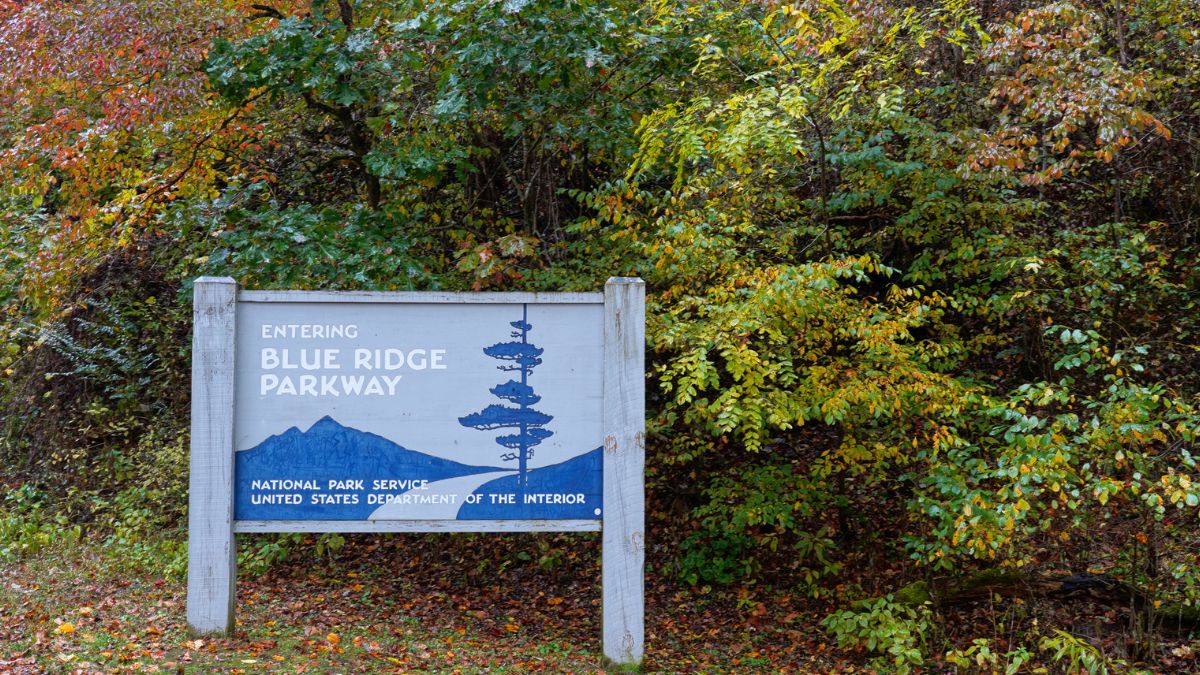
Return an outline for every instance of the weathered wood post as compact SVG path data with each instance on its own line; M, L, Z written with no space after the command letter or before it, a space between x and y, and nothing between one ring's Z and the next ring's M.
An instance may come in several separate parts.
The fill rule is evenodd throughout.
M615 277L606 282L604 294L603 427L604 435L602 561L603 655L613 663L623 665L640 665L644 652L644 567L645 547L644 524L644 459L645 401L644 356L645 288L642 279Z
M236 532L493 532L602 530L603 655L613 664L639 666L644 653L644 283L636 278L611 278L602 293L451 293L280 291L243 290L230 278L202 278L195 281L187 618L196 633L230 633L235 626ZM531 447L555 437L539 467L496 468L492 443L521 452L498 455L501 461L532 457ZM478 334L472 316L489 316L490 325L511 327L510 340ZM492 363L480 363L478 354L504 362L499 369L520 374L496 386ZM516 426L522 433L478 440L469 433ZM485 403L469 392L485 391L509 403ZM543 346L526 339L536 323ZM538 394L526 380L537 365ZM431 455L401 447L400 441L433 451Z
M198 633L228 633L233 629L236 586L236 553L233 512L235 345L237 283L231 278L201 277L194 282L194 310L189 497L189 548L187 614L189 628Z

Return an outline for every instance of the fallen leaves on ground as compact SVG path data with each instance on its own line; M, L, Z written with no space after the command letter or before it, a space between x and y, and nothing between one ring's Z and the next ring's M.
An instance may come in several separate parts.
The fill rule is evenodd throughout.
M186 631L185 582L134 574L86 548L66 558L47 556L0 568L0 672L27 673L62 670L78 672L409 672L468 673L501 672L601 673L598 539L575 537L555 541L570 548L553 570L514 556L527 540L494 540L355 537L333 559L314 566L306 550L259 578L239 577L238 629L233 637L195 637ZM829 672L837 666L810 648L820 636L802 630L794 619L812 631L817 619L791 597L759 598L739 610L737 594L692 589L652 574L647 577L647 672ZM29 579L46 580L38 586L22 585Z

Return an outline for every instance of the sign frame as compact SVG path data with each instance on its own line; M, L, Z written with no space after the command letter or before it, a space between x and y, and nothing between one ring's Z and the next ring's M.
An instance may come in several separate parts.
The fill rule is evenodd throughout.
M645 373L644 366L645 283L639 278L611 277L601 293L519 293L277 291L245 290L229 277L200 277L194 283L187 619L190 629L197 634L231 633L235 625L236 585L236 533L271 532L505 532L600 531L602 535L602 645L604 657L618 665L640 665L644 652ZM603 304L603 512L600 520L235 520L234 515L234 438L237 307L239 303L316 303L399 304Z

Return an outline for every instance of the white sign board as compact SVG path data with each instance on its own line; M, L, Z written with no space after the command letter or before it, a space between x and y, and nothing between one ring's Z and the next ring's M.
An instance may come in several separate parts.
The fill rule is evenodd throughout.
M234 624L235 532L556 531L603 530L604 654L616 663L640 663L643 643L644 411L644 287L638 279L611 279L602 293L390 293L239 290L233 279L200 278L195 283L192 462L189 535L189 624L198 632L229 632Z

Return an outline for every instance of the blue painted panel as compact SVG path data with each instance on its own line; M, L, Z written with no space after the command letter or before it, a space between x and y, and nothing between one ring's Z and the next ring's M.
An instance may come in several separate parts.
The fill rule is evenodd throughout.
M481 498L477 503L463 506L459 513L459 519L599 519L602 514L602 448L597 449L560 464L529 471L527 483L522 487L516 474L487 482L474 492ZM516 496L512 503L504 500L509 495Z
M268 439L253 449L237 453L235 468L235 520L364 520L382 505L373 496L404 493L409 484L396 484L396 489L374 490L376 480L435 482L462 476L500 471L495 467L469 466L407 449L377 435L342 426L330 417L325 417L304 432L295 427ZM276 489L264 488L263 483L274 481L282 481ZM353 486L354 481L361 481L361 487Z
M600 306L449 305L287 304L239 305L235 480L235 520L601 519L603 456L600 451L601 357Z

